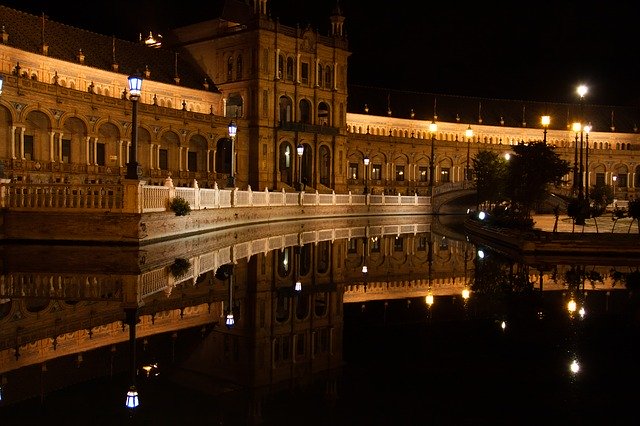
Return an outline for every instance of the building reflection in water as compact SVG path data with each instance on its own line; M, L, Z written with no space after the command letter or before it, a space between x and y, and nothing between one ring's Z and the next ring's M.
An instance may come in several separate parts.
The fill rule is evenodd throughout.
M567 369L575 379L579 358L581 321L593 311L603 314L630 301L627 288L638 265L581 265L573 258L562 264L540 258L532 265L483 245L482 252L464 236L434 226L428 216L379 219L352 219L328 223L320 221L290 222L274 232L270 226L257 226L169 241L139 248L102 246L92 247L15 245L2 247L3 272L0 283L0 370L3 411L10 415L28 404L41 406L54 397L63 402L72 389L99 379L109 396L101 401L115 417L132 413L124 408L124 394L134 385L141 399L134 415L143 420L166 414L158 403L158 394L182 392L212 396L242 395L239 408L224 404L208 409L207 417L219 421L233 411L240 423L261 423L278 405L279 398L301 389L321 389L322 403L332 407L340 400L343 371L355 356L376 358L357 342L376 329L381 339L390 323L434 326L437 321L489 320L505 334L524 317L566 324Z

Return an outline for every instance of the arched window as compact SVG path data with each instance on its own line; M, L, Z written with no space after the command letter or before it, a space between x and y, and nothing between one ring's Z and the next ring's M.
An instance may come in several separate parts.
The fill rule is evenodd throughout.
M293 177L292 163L293 165L293 154L291 145L287 142L285 142L280 145L279 154L279 166L280 178L281 182L291 185L293 184L292 175Z
M279 55L278 60L278 64L277 77L278 79L282 79L284 74L285 63L285 59L283 55Z
M329 149L326 145L320 146L318 156L319 154L318 165L319 169L320 183L325 186L330 187L331 185L331 155Z
M236 60L236 80L240 80L242 79L243 65L243 60L242 55L238 55L237 59Z
M234 57L230 56L227 61L227 80L228 82L232 81L233 77L233 58Z
M280 123L287 123L292 121L292 105L293 105L292 101L289 97L285 96L281 96L279 103L279 119Z
M294 79L294 62L293 58L288 57L290 58L287 58L286 67L286 80L289 81L293 81Z
M324 78L325 82L325 88L330 89L332 88L332 70L330 66L326 66L325 69L325 74Z
M321 87L323 83L323 66L319 64L318 63L317 70L317 86Z
M311 103L306 99L302 99L301 98L299 108L300 106L300 122L307 124L311 124Z
M325 102L320 102L318 106L318 117L317 124L322 125L330 125L329 114L329 105Z

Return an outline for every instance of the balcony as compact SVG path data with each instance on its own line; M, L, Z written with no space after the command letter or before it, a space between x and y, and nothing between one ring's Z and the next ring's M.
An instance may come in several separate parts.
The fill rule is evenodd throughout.
M291 131L311 133L321 134L334 136L339 134L339 129L325 125L315 125L297 122L287 122L281 121L279 128L285 131Z

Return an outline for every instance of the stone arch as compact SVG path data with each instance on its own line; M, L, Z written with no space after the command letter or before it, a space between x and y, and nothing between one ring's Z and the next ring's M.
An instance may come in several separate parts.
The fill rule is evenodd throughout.
M304 98L299 100L299 122L306 124L312 124L311 122L312 116L311 103L308 99Z

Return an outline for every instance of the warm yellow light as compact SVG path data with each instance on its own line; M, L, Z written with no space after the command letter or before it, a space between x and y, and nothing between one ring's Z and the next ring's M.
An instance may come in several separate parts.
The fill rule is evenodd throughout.
M592 125L590 124L584 126L584 130L587 134L588 133L591 131L592 127Z
M576 373L578 373L580 369L580 366L577 360L574 359L570 365L570 371L575 374Z
M586 85L582 84L577 87L577 92L581 99L582 98L586 95L587 91L588 93L588 88Z
M465 132L465 135L468 139L472 138L474 133L472 129L469 125Z
M577 133L581 131L582 126L581 123L577 122L574 122L572 125L572 130Z
M433 134L435 134L437 131L437 127L438 127L434 120L429 125L429 132Z
M572 313L576 311L577 307L575 300L571 299L567 304L567 308L570 313Z
M433 305L434 301L434 297L432 293L428 293L426 297L425 298L426 304L430 307Z
M470 291L466 286L462 291L462 296L464 300L465 300L469 299L470 295Z
M545 127L549 126L550 124L550 116L546 115L542 115L544 116L541 116L541 124Z

